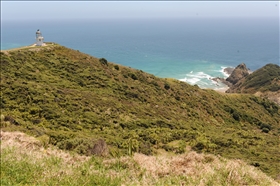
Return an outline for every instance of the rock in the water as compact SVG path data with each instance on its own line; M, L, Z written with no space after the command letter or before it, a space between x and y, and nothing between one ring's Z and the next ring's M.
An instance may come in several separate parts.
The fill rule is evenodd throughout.
M228 74L229 75L231 75L233 71L235 68L231 67L228 67L224 69L224 72Z

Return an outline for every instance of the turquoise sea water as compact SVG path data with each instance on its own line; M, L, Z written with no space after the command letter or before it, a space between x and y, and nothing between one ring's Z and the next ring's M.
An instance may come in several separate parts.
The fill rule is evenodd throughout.
M234 18L188 18L184 19L167 19L151 20L147 19L137 20L126 19L122 20L87 20L53 21L1 22L1 49L7 49L29 45L35 42L35 33L37 29L40 29L46 41L58 43L67 47L72 48L97 57L104 57L109 61L145 71L160 77L169 77L178 79L192 84L196 84L203 88L219 88L224 87L209 79L212 77L227 77L222 68L229 67L234 67L241 63L245 63L251 70L255 70L269 63L279 64L279 19L265 18Z

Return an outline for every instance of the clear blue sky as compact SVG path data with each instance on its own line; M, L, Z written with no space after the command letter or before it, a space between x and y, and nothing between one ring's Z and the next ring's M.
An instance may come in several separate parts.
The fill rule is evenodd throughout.
M180 1L176 2L158 1L135 1L125 2L127 1L119 2L114 1L84 2L75 2L71 1L67 2L57 2L53 1L39 2L5 1L1 1L1 21L12 20L39 20L54 19L58 20L73 19L102 19L125 18L168 18L193 17L197 16L204 17L275 17L275 18L279 17L279 2L275 1L265 2L266 1L260 2L261 1L254 2L250 1L246 2L235 1L231 2L227 1L221 2L204 2L200 1L196 2L184 2Z

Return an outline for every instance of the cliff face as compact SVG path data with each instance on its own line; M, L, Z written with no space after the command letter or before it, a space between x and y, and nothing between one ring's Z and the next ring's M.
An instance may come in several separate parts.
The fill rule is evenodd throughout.
M234 85L240 80L245 77L249 75L249 71L244 63L243 63L239 65L233 70L233 71L230 76L226 79L226 81L232 84L233 85Z

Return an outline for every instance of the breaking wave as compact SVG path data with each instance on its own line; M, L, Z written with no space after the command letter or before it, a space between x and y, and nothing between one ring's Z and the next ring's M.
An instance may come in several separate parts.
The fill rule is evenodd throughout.
M186 82L192 85L197 85L202 88L221 89L226 87L228 87L220 82L214 81L213 78L217 77L226 78L230 75L223 70L228 67L221 67L219 69L206 72L200 71L197 72L193 71L188 72L190 73L185 74L185 77L178 80L185 82Z

